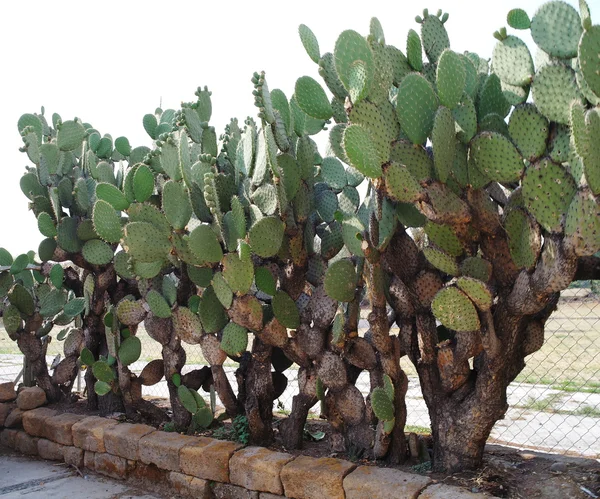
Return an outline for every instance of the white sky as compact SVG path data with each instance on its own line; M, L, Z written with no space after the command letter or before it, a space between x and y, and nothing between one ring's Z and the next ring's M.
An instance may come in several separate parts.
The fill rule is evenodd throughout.
M49 0L4 1L0 11L0 87L4 96L0 114L0 149L2 153L2 179L0 183L0 244L15 255L32 249L36 251L41 239L33 213L27 210L27 200L19 189L19 180L28 161L27 156L17 150L23 145L16 126L20 114L39 111L44 105L48 122L55 111L65 120L77 117L115 138L124 134L133 146L152 144L142 126L142 115L153 112L162 99L162 109L176 108L181 101L192 101L197 87L207 85L212 92L213 116L211 122L220 134L231 116L242 121L249 115L256 116L250 79L254 71L265 70L270 89L280 88L291 98L296 78L306 74L321 81L315 65L305 52L297 33L299 23L307 24L317 36L322 53L333 50L336 38L343 29L353 29L367 35L371 16L377 16L382 23L388 44L393 44L405 52L408 29L420 30L413 18L426 7L435 13L441 4L450 15L447 25L453 51L469 50L490 58L495 41L491 34L506 23L507 11L520 6L532 16L543 0L505 0L485 1L445 0L434 3L417 0L412 2L372 0L359 4L352 2L303 0L295 2L265 0L256 2L250 1L208 2L201 0L151 1L141 2L106 0L101 2ZM588 0L594 21L600 14L600 0ZM529 43L529 32L516 33Z

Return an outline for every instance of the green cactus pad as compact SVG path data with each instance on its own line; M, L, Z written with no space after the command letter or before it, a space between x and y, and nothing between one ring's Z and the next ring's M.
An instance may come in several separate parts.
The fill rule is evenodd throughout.
M555 0L544 4L537 10L531 22L531 34L534 41L540 48L553 57L569 59L577 56L577 49L579 41L583 31L580 17L575 8L565 2L559 0Z
M192 213L192 208L188 192L180 182L170 180L163 185L162 200L163 211L168 221L171 225L176 230L185 228L191 217Z
M321 167L321 175L323 179L333 190L338 191L342 190L347 184L347 176L343 165L336 157L324 157Z
M103 200L99 200L94 204L93 217L94 229L101 238L110 243L116 243L120 242L122 235L121 219L111 204Z
M501 82L501 89L504 97L509 104L515 106L522 103L526 102L529 95L530 86L525 87L510 85L504 82Z
M378 178L382 174L381 164L376 146L369 131L364 127L360 125L351 125L344 130L343 142L345 153L349 160L351 165L364 175L373 178Z
M249 243L254 253L264 258L274 256L279 250L283 241L284 230L285 228L283 223L278 217L265 217L254 223L249 232Z
M408 227L422 227L426 222L426 217L411 203L398 203L397 208L397 215L400 222L403 226Z
M352 301L354 297L357 279L356 271L353 263L348 259L340 259L330 265L325 275L324 284L325 290L328 296L337 301L348 302Z
M109 364L105 361L100 361L100 360L93 363L92 368L92 372L95 377L101 382L110 383L116 379L115 373Z
M448 287L439 291L434 298L431 306L436 319L440 321L444 326L458 332L463 332L476 331L480 329L480 323L476 308L468 296L455 287Z
M300 318L298 310L294 301L288 294L283 291L277 291L273 297L272 302L273 313L280 323L287 328L292 329L299 327L300 323Z
M516 107L511 114L508 127L511 138L516 145L522 156L529 161L534 161L545 153L550 128L547 119L539 113L533 104L523 104Z
M600 26L595 25L586 30L582 37L578 47L578 58L582 74L590 90L598 97L600 97L600 58L597 57L600 50Z
M441 18L431 15L424 16L423 22L421 24L421 37L423 41L423 47L429 60L433 64L438 63L441 56L444 50L450 47L450 41L446 30L444 26L444 22L447 17L447 13L446 16Z
M461 103L452 110L452 116L455 121L456 137L462 142L466 144L470 141L477 132L477 116L475 106L470 97L466 94L464 94Z
M52 238L46 238L41 241L38 248L38 255L41 261L48 261L53 259L53 256L57 246L56 241Z
M331 118L333 111L327 95L319 83L309 76L303 76L296 81L295 90L296 100L299 106L307 115L317 119L321 119L326 120Z
M456 283L459 289L463 291L480 310L485 311L489 310L492 304L492 294L484 282L470 277L460 277Z
M145 222L149 223L159 230L164 237L170 237L171 233L171 227L165 216L155 205L147 203L135 203L130 205L128 212L130 222Z
M445 106L450 109L454 109L458 104L462 98L466 83L466 73L465 66L461 57L453 51L446 49L440 56L437 68L436 79L436 87L441 105Z
M171 317L171 309L169 305L163 296L155 289L152 289L146 294L145 299L150 309L154 316L161 318L166 318Z
M392 161L386 167L384 171L385 186L388 196L397 201L408 203L414 202L422 198L424 193L423 189L417 180L411 174L407 167Z
M348 94L346 89L340 79L335 68L334 56L330 53L325 53L321 58L319 62L319 73L324 80L329 89L335 97L343 101Z
M439 224L428 221L425 226L424 230L428 237L430 242L434 244L451 256L458 257L463 253L464 249L454 230L451 226Z
M133 326L138 324L144 320L147 312L142 301L127 299L122 299L117 306L117 317L122 324L129 326Z
M474 278L487 283L490 279L492 274L492 266L488 261L479 257L467 257L461 262L460 269L460 274L466 276Z
M471 143L471 154L475 161L477 168L490 179L499 182L512 182L518 180L521 176L524 166L521 156L510 140L496 132L483 132L474 138Z
M199 344L202 333L203 333L200 318L188 308L179 306L172 313L173 326L176 334L182 341L188 344ZM222 306L218 302L215 296L216 305L222 310Z
M76 253L80 251L83 243L77 238L77 222L74 218L68 217L64 217L59 223L57 229L57 243L62 249L69 253Z
M583 189L575 195L569 207L567 214L565 225L565 234L573 240L573 245L578 256L589 256L594 254L600 250L600 210L596 201L589 191Z
M423 68L423 64L422 47L421 40L417 32L411 29L408 33L407 38L407 59L408 63L413 70L417 71L421 71Z
M229 355L238 356L245 352L248 344L248 330L240 325L230 322L223 330L221 341L221 349Z
M350 186L346 186L338 196L338 202L340 211L347 214L351 214L355 213L358 208L360 204L360 195L355 187Z
M414 178L418 181L424 181L433 178L434 174L434 167L433 162L425 149L419 145L414 145L407 141L401 140L394 143L391 151L390 160L406 166Z
M392 400L385 389L381 387L375 387L371 394L371 406L375 415L379 420L388 421L394 419L395 408Z
M446 182L450 174L450 171L456 152L455 123L451 112L447 107L440 106L435 116L432 134L432 139L434 159L434 168L437 178L442 182Z
M534 102L540 112L551 121L555 121L562 124L569 124L570 112L570 108L571 104L574 100L581 101L582 97L577 84L575 74L573 70L560 64L554 64L541 67L536 74L532 86L532 93Z
M250 290L254 277L254 268L251 259L245 260L240 259L237 253L228 253L223 260L223 277L233 292L241 294L246 294Z
M140 358L142 346L139 338L135 336L128 336L121 344L118 350L118 357L122 365L128 366L134 363Z
M225 280L221 272L216 272L213 277L212 283L212 287L219 301L224 308L228 308L231 306L233 298L233 293L231 289Z
M536 264L541 248L541 239L538 227L534 220L521 209L513 209L508 212L503 224L508 237L509 248L512 259L517 268L532 269Z
M257 267L255 271L255 282L258 289L264 293L271 296L275 295L276 291L276 281L272 274L270 270L264 267Z
M568 162L571 152L570 139L571 135L569 127L562 125L557 125L550 137L550 141L548 145L548 155L554 162L559 163Z
M252 193L251 197L252 201L260 210L264 215L273 215L277 208L277 193L276 188L273 184L263 183Z
M333 221L335 213L337 212L339 207L338 202L337 196L333 191L326 189L318 194L316 200L315 205L317 212L321 218L325 222L329 222Z
M388 160L389 156L391 142L399 135L400 129L396 115L392 105L387 102L387 104L382 102L377 106L371 102L367 101L363 101L354 105L349 115L350 121L354 124L362 125L368 130L375 146L380 163L384 163Z
M23 323L19 309L13 305L7 305L3 312L3 324L5 329L8 334L14 334L22 327Z
M439 104L437 96L431 84L422 76L418 74L409 74L402 81L398 90L396 107L399 121L403 130L414 144L423 144L432 131L435 114Z
M279 155L277 159L287 199L290 201L294 199L300 187L301 180L299 167L295 159L289 154Z
M122 191L112 184L103 182L101 182L96 185L96 195L97 199L106 201L117 211L122 211L127 209L130 203L125 197Z
M132 180L132 190L136 200L141 203L145 202L152 194L154 190L154 177L149 167L145 165L139 165L135 170Z
M33 315L35 309L33 298L27 289L21 283L16 283L8 294L8 298L11 304L17 308L22 314L29 316ZM53 293L54 297L62 296L63 298L62 305L59 306L59 311L64 303L64 294L57 290L53 290L48 294ZM40 305L41 308L40 313L41 313L45 303L42 298ZM41 314L46 316L55 314Z
M89 263L93 265L105 265L111 262L113 258L113 249L106 243L98 239L93 239L88 241L83 245L82 252L84 259Z
M334 52L334 62L337 73L346 90L351 89L351 69L355 61L362 61L365 72L365 89L369 89L372 81L375 67L373 54L371 49L365 38L355 31L351 30L346 30L340 34L336 42Z
M501 82L497 75L492 73L483 82L479 91L478 106L477 104L478 118L481 119L490 114L497 114L503 119L508 113L510 109L510 105L504 96L502 89Z
M131 256L137 261L143 263L152 263L166 258L171 249L171 244L168 238L157 228L151 224L146 222L130 222L125 227L124 232L123 245Z
M54 221L50 215L45 212L41 212L38 216L38 220L37 220L39 232L46 237L56 237L57 233L56 227Z
M301 41L305 49L309 56L314 62L318 64L320 59L320 53L318 41L316 37L310 28L304 24L300 24L298 30Z
M66 121L59 125L57 133L57 146L62 151L72 151L80 147L86 135L86 131L83 125L77 121Z
M357 217L353 216L345 219L342 223L342 233L344 244L351 254L358 256L364 256L364 252L361 244L362 234L365 232L364 226ZM359 233L361 237L358 237Z
M507 17L507 22L511 28L523 30L530 28L531 22L528 15L524 10L519 8L515 8L508 12Z
M198 410L198 406L195 398L192 393L190 389L183 385L179 385L177 391L178 398L181 403L186 410L194 415Z
M527 209L546 230L559 233L562 229L562 222L576 190L576 185L572 176L561 166L551 162L547 159L543 159L527 168L522 185L522 192L525 205Z
M455 258L449 255L444 252L431 247L428 247L423 250L424 255L429 263L446 274L455 276L459 275L459 268Z
M195 256L207 263L215 263L220 262L223 256L223 251L215 233L209 225L198 225L190 234L188 240L188 246Z
M228 320L225 310L221 304L212 286L208 286L203 293L199 307L198 314L204 330L208 333L214 333L219 331L227 324Z
M534 72L534 66L533 59L526 44L519 38L511 35L498 42L494 48L492 60L494 71L502 81L511 85L524 86L531 82Z
M187 272L190 279L194 284L201 288L205 288L209 286L211 282L213 274L213 270L210 268L200 268L189 265L187 268Z

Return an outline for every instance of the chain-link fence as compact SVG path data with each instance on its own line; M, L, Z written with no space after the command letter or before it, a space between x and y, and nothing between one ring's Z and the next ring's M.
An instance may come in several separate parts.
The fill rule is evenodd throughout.
M504 419L498 422L492 432L490 442L554 452L600 458L600 298L588 281L563 292L557 310L547 322L545 342L541 349L527 358L525 368L508 390L509 409ZM405 357L400 361L409 378L407 431L430 432L430 423L428 413L420 391L419 381L412 363ZM0 335L0 381L14 381L21 373L23 362L15 343L2 331ZM276 413L287 414L291 409L293 396L298 390L296 365L285 372L288 379L288 387L275 404ZM139 372L151 360L161 357L160 345L147 336L141 328L138 334L143 343L142 356L139 361L131 366L134 372ZM184 345L187 355L187 361L183 373L203 367L206 363L198 345ZM149 397L168 397L168 392L165 380L156 385L144 388L144 394ZM52 362L61 351L62 343L55 340L48 346L48 363ZM369 391L368 373L361 373L356 386L366 395ZM234 374L238 364L232 362L224 366L234 390L237 386ZM363 333L367 327L366 320L362 319L359 325ZM313 408L313 416L318 417L318 405Z

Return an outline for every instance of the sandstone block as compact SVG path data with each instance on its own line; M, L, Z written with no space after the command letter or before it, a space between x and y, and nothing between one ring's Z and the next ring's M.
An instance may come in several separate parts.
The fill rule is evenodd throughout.
M229 461L233 453L242 446L233 442L216 440L203 437L199 437L194 445L183 447L180 452L180 465L183 472L190 475L207 480L229 483Z
M0 384L0 402L7 402L15 400L17 398L17 394L15 390L14 382L5 382Z
M63 450L63 454L64 462L69 465L74 466L81 469L84 465L84 450L74 446L64 446Z
M291 454L271 451L262 447L247 447L235 453L231 458L229 463L230 473L230 482L250 490L269 492L276 494L283 494L283 486L280 477L280 473L283 467L294 458Z
M259 499L259 492L245 489L245 488L229 484L217 483L213 488L213 492L216 499Z
M46 424L45 429L44 436L48 439L64 445L73 445L72 430L73 425L86 417L82 415L65 413L47 419L45 423Z
M104 441L104 431L108 428L119 424L113 420L95 416L91 416L77 422L71 427L73 441L73 445L82 449L95 452L106 452Z
M96 472L100 473L113 478L122 479L126 478L128 469L127 459L106 453L95 453L94 464L94 468Z
M43 437L45 434L45 424L47 419L56 415L57 411L46 408L37 408L39 409L30 410L23 413L22 423L25 430L29 435Z
M158 468L155 464L146 464L140 461L135 462L131 461L127 461L131 465L129 477L148 483L164 483L167 479L169 471Z
M160 468L172 471L180 471L179 456L181 448L187 445L192 445L196 443L197 439L193 437L182 435L177 433L156 431L147 435L140 439L139 444L139 457L142 462L148 464L154 464Z
M409 499L413 499L418 497L421 490L431 483L431 479L420 475L407 473L394 469L373 467L369 466L360 466L349 474L344 478L343 485L347 499L362 499L366 497L373 499L393 499L399 497Z
M22 427L22 423L23 415L26 412L19 409L15 407L7 416L4 422L4 426L8 428L18 428Z
M44 390L37 386L35 387L29 387L24 389L20 391L17 397L17 405L21 410L25 411L34 409L46 404L47 400Z
M261 492L259 495L259 499L285 499L285 496L281 495L271 494L272 493Z
M333 499L345 499L343 485L344 477L356 467L353 463L343 460L332 458L313 458L305 456L300 456L284 466L280 475L286 496L298 499L320 499L324 498Z
M169 472L169 482L177 494L183 496L192 497L200 499L213 499L213 495L208 481L180 473L176 472Z
M40 438L37 443L37 449L38 453L41 458L49 460L62 461L64 458L64 446L46 439Z
M138 451L140 439L156 429L147 425L139 424L121 423L104 429L104 444L107 452L111 454L132 460L138 460L139 456Z
M436 484L426 488L419 496L419 499L489 499L488 495L481 493L472 493L462 488L441 484Z
M92 470L96 469L95 468L95 454L97 453L90 451L84 451L84 464L85 468Z
M38 438L32 437L23 431L18 431L15 438L15 450L24 454L30 455L34 455L34 456L38 454L37 446Z

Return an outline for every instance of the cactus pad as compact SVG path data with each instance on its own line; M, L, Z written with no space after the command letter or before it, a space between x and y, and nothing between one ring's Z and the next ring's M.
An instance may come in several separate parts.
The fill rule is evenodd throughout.
M565 226L565 234L573 240L573 245L578 256L587 256L595 254L600 248L600 210L596 201L589 191L584 190L578 192L574 197L569 207L567 214Z
M223 277L233 292L241 294L246 294L250 290L254 277L254 268L251 259L240 259L237 253L228 253L223 260Z
M539 113L534 105L530 104L523 104L516 107L511 114L508 127L509 132L512 139L524 158L530 161L533 161L545 153L549 132L549 124L546 118Z
M384 170L384 174L386 191L389 197L395 200L407 203L415 202L423 197L423 190L420 184L411 174L407 167L392 161Z
M576 185L572 176L561 166L554 163L547 159L543 159L527 168L522 185L522 193L526 208L546 230L560 233L564 216L568 209L576 190Z
M303 76L296 81L295 90L295 94L298 105L307 115L314 118L326 120L332 117L333 111L327 95L319 83L309 76Z
M509 26L515 29L521 29L519 30L529 29L531 22L528 15L524 10L519 8L515 8L510 11L507 15L507 22Z
M202 333L202 326L199 317L188 308L184 307L177 307L172 314L173 325L175 330L175 334L180 337L183 342L190 344L199 344Z
M207 333L212 333L220 331L228 322L227 315L216 294L214 289L211 285L203 292L201 301L199 307L198 313L204 329Z
M324 283L325 290L328 296L336 300L344 302L349 302L354 299L357 277L354 265L349 259L341 259L331 264L328 269L325 276Z
M424 230L428 237L430 242L434 244L451 256L457 257L461 255L464 250L462 245L451 226L438 224L428 221L425 226Z
M21 283L16 283L8 294L8 298L11 304L17 308L22 313L27 316L33 315L34 311L34 303L33 298L27 289ZM50 311L58 310L54 313L58 313L64 304L64 294L57 290L53 290L43 297L40 304L41 308L40 313L46 309L46 304L55 303L60 303L56 308L53 304ZM45 313L41 315L48 316L55 315L51 313ZM50 294L53 294L52 298L48 298Z
M380 387L373 388L371 395L371 406L375 415L379 420L388 421L394 419L394 414L395 412L393 402L384 388Z
M434 158L434 167L437 178L442 182L446 182L450 173L451 166L454 160L456 150L455 123L451 112L447 107L440 106L435 116L433 129L431 139L432 139Z
M165 259L171 249L171 244L168 238L157 228L151 224L146 222L130 222L125 226L123 243L131 256L137 261L144 263L151 263Z
M162 200L162 205L164 213L168 221L171 225L176 230L185 228L192 214L192 208L188 192L181 183L170 180L163 185Z
M213 277L212 283L212 287L219 301L224 308L228 308L231 306L233 298L233 293L231 289L223 277L222 272L216 272Z
M444 252L427 246L423 251L424 254L429 263L446 274L455 276L459 274L459 269L455 258L449 255Z
M300 324L300 319L298 310L294 301L288 294L283 291L277 291L274 296L272 302L273 312L278 321L284 326L289 329L296 329Z
M117 306L117 317L122 324L129 326L133 326L138 324L143 321L147 313L142 302L140 301L128 299L122 299Z
M526 44L519 38L511 35L500 41L496 45L493 52L493 63L494 71L502 81L510 85L521 86L525 86L531 82L534 72L534 68L533 59Z
M448 18L448 14L446 14L440 18L440 17L432 15L425 15L422 23L421 24L421 35L423 42L423 47L429 60L433 64L438 63L441 56L444 50L450 47L450 43L448 35L444 25L445 20Z
M335 44L334 55L335 68L340 79L344 86L348 91L351 87L351 79L352 67L355 61L361 61L364 66L365 76L365 83L364 87L368 90L370 88L374 72L374 59L372 51L364 37L355 31L351 30L346 30L340 34Z
M578 57L582 74L591 91L598 97L600 97L600 58L597 57L600 50L600 26L595 25L586 30L582 37L578 47Z
M136 200L141 203L147 200L152 194L154 190L154 178L152 172L147 166L142 164L137 167L133 176L132 183L132 190Z
M499 182L510 182L518 180L521 176L524 166L522 158L518 151L509 139L495 132L483 132L473 139L471 143L471 154L475 161L477 168L489 178Z
M65 121L56 128L58 128L57 135L57 146L62 151L72 151L78 148L82 143L86 135L86 131L83 125L77 121Z
M466 73L465 66L461 57L453 51L446 49L440 56L437 67L436 80L436 87L441 105L453 110L458 104L462 98L466 83Z
M367 128L357 124L349 126L344 130L343 143L345 153L349 160L351 165L364 175L368 177L375 178L381 176L382 170L377 149L372 137Z
M522 268L531 269L535 264L541 250L541 239L538 227L534 220L520 209L511 209L507 215L503 224L508 236L509 248L511 257L517 268Z
M229 355L238 356L245 352L248 344L248 330L240 325L230 322L223 330L220 348Z
M38 216L38 220L37 220L39 232L46 237L55 237L57 234L56 226L51 216L46 212L41 212Z
M419 181L423 181L433 178L434 170L433 162L425 149L419 145L414 145L407 141L400 140L393 145L390 156L391 160L406 166L414 178Z
M301 41L305 49L309 56L314 62L318 64L320 59L320 53L318 41L316 37L310 28L304 24L300 24L298 30Z
M120 361L123 365L127 366L134 363L140 358L142 345L140 339L135 336L128 336L121 344L118 350L118 357Z
M270 216L263 218L254 223L249 232L249 243L254 253L264 258L270 257L276 254L279 250L283 241L284 231L284 224L279 218Z
M342 190L347 184L347 178L345 169L341 162L336 157L324 157L321 167L321 175L323 179L330 187L336 191Z
M492 304L492 294L484 282L470 277L460 277L456 283L459 289L463 291L475 304L480 310L485 311L489 310Z
M122 232L121 221L113 206L107 202L99 199L94 205L93 216L94 229L101 238L110 243L117 243L121 241Z
M92 239L85 243L82 249L82 253L85 260L93 265L105 265L111 262L113 258L113 249L106 243L98 239Z
M448 287L439 291L433 300L432 305L432 310L436 318L446 327L455 331L461 332L476 331L480 329L480 323L476 308L471 300L465 294L455 287Z
M403 130L414 144L423 144L432 131L435 114L439 105L437 96L431 84L422 76L418 74L409 74L402 81L398 90L396 107L399 121Z
M531 34L534 41L540 48L553 57L569 59L577 56L577 51L578 43L583 31L580 17L575 8L565 2L559 0L555 0L544 4L537 10L531 22Z
M188 246L193 253L204 262L213 263L220 262L223 256L223 252L220 244L217 239L217 237L209 225L199 225L190 233L188 241Z
M329 189L325 189L317 195L315 202L315 206L318 214L324 222L330 222L334 220L334 215L337 211L339 207L337 197L335 193Z
M96 197L109 203L117 211L122 211L127 209L130 203L126 198L122 191L112 184L104 182L101 182L96 185Z
M461 262L460 269L461 276L462 275L474 278L484 282L488 282L492 275L492 267L491 263L484 259L479 257L468 257Z
M532 92L534 101L539 111L551 121L555 121L562 124L568 124L571 104L573 100L581 101L582 97L577 84L575 74L573 70L565 66L557 64L543 66L536 73L532 86Z
M150 309L154 316L161 318L166 318L171 317L171 309L169 305L163 296L155 289L152 289L146 294L145 299Z

